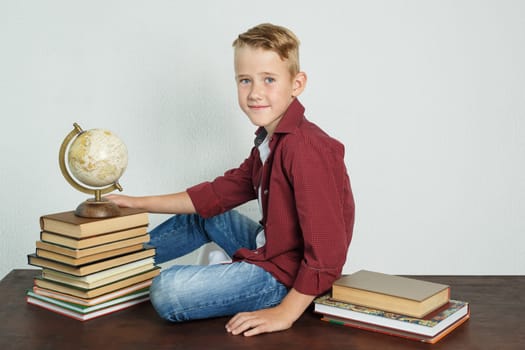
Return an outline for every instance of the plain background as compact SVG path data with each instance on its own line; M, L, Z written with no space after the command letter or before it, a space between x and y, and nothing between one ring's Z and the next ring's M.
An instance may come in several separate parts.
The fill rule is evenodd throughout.
M249 153L255 129L238 108L233 77L232 40L240 33L263 21L287 26L301 38L301 68L309 75L308 87L300 99L307 108L306 116L346 145L346 159L356 200L356 224L345 272L366 269L398 274L525 274L525 2L504 0L382 1L195 1L35 1L0 0L0 195L0 279L13 268L28 268L26 255L35 251L40 215L73 209L88 196L73 189L62 177L57 163L59 146L76 121L85 129L104 128L114 131L128 145L129 165L121 181L125 193L134 195L176 192L201 181L209 180L238 165ZM253 203L241 208L257 219L258 209ZM160 215L150 215L152 228L165 218ZM196 262L195 254L185 260Z

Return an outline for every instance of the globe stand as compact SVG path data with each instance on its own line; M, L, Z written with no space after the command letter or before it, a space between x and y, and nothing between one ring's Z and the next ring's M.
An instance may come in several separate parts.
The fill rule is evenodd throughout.
M75 215L82 217L93 218L105 218L119 216L120 214L120 210L118 206L114 203L106 199L102 198L99 190L96 190L95 194L95 198L86 200L78 205L75 211Z
M114 203L106 199L102 198L102 194L108 193L117 190L121 191L123 190L119 183L116 182L104 188L98 189L94 189L83 186L74 180L66 167L65 158L67 148L74 138L78 136L84 132L78 124L74 122L74 128L65 138L61 146L59 154L59 163L62 174L67 181L76 189L82 192L90 194L94 194L94 198L89 199L79 204L75 211L75 215L88 218L106 218L118 216L120 215L119 207Z

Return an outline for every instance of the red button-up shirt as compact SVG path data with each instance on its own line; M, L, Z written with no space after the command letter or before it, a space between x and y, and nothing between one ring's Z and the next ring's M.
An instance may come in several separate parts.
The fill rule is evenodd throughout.
M245 261L262 267L287 287L293 287L302 294L317 295L326 292L340 275L346 259L354 224L354 202L349 179L344 161L344 146L329 136L317 126L304 118L304 108L296 98L292 103L274 131L269 144L271 152L266 162L262 165L257 147L252 148L250 155L238 168L232 169L211 182L205 182L187 189L188 193L198 213L204 217L210 217L226 211L246 202L257 198L259 183L261 187L263 215L261 222L264 228L267 243L257 250L239 249L232 259Z

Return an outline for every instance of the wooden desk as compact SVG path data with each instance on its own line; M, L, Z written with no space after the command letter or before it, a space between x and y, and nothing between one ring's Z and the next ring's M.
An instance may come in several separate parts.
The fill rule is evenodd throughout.
M317 349L445 349L525 349L525 276L490 277L472 276L417 276L423 279L451 285L453 298L471 302L471 319L437 344L432 345L325 323L319 320L319 316L308 310L290 330L248 338L228 335L223 328L228 318L214 319L177 324L171 324L160 319L148 302L126 310L83 323L27 304L25 300L25 290L32 286L32 278L41 272L37 270L12 270L0 283L0 349L54 349L186 349L300 349L304 350Z

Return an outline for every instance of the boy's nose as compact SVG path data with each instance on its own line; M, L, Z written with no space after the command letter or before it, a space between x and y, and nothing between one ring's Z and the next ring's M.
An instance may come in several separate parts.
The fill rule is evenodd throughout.
M261 86L258 84L253 84L250 92L248 97L253 100L258 100L263 97L263 92Z

